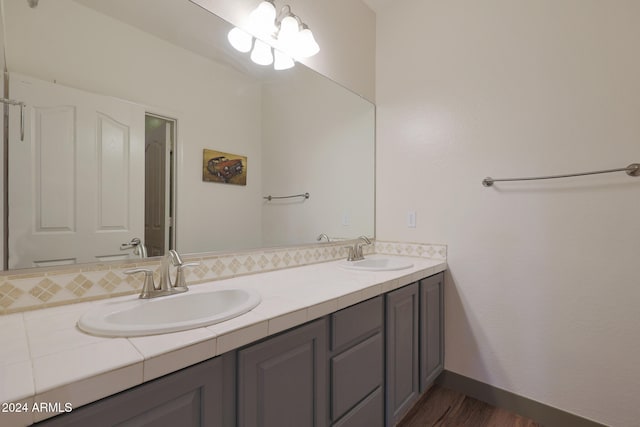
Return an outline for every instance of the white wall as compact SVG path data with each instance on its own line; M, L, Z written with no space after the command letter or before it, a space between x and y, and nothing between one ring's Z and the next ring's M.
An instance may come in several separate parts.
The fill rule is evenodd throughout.
M640 1L554 0L515 2L508 0L462 1L404 0L382 7L377 13L377 237L383 239L448 243L449 274L446 291L446 369L608 425L633 426L640 420L640 333L640 179L617 174L549 181L503 184L487 189L480 184L484 176L504 177L540 175L621 167L640 160L640 57L638 53ZM417 229L406 228L406 211L417 210Z
M307 69L300 69L294 74L282 73L263 86L263 159L264 163L262 181L264 193L279 196L309 192L311 198L262 202L263 242L266 246L297 244L302 241L312 243L321 232L333 238L355 238L361 235L374 236L374 146L375 109L372 104L328 80Z
M70 1L41 2L37 8L31 10L25 1L5 1L7 18L7 61L9 70L92 92L109 95L150 106L149 111L178 119L178 249L188 252L200 252L220 249L235 250L240 243L243 247L260 247L261 167L261 137L260 84L232 70ZM202 182L202 152L204 147L247 156L250 164L246 187Z
M4 17L3 6L0 2L0 81L0 97L5 97L4 88L5 53L4 46ZM2 135L4 134L4 106L0 106L0 128L2 131ZM0 149L0 172L4 171L4 148ZM0 245L0 269L4 264L4 243ZM4 226L3 223L0 227L0 242L4 242ZM0 173L0 188L4 189L4 173ZM0 212L4 212L4 198L0 198ZM0 146L5 147L3 142ZM2 137L2 141L4 141L4 135Z
M321 1L293 0L284 1L276 0L277 10L286 4L290 5L294 13L300 17L311 29L321 49L319 53L313 57L303 60L304 64L370 100L375 102L375 13L360 0L325 0ZM259 4L259 0L193 0L235 25L246 28L248 15Z

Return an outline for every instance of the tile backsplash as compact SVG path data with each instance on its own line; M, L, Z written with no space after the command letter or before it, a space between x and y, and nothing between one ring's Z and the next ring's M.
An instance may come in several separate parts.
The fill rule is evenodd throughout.
M76 267L26 270L22 273L18 270L0 273L0 315L60 305L137 293L142 288L143 274L127 275L122 271L136 267L144 267L154 269L157 283L160 264L158 259L146 261L138 259L120 263L104 264L88 264ZM337 260L346 258L347 252L341 241L318 245L290 247L183 257L188 262L199 261L200 265L187 270L187 282L191 285L238 276ZM379 253L384 254L410 256L441 260L446 260L447 252L447 245L414 243L375 241L373 245L363 247L365 254Z

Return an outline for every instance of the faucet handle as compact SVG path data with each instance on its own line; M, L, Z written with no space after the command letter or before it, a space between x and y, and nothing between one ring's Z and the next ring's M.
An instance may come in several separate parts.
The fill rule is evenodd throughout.
M176 281L174 287L177 288L183 288L186 290L188 289L184 276L184 271L183 271L185 267L191 267L198 266L201 264L198 262L192 262L188 263L182 263L177 266L176 277Z
M358 239L359 240L361 241L360 245L371 245L372 243L370 239L366 236L362 235L363 236L359 236Z
M177 251L172 249L168 253L169 258L170 256L171 261L174 266L179 266L183 264L183 261L180 255Z
M178 266L178 268L189 267L199 266L200 264L200 262L196 262L198 261L195 262L183 263Z
M152 293L156 291L155 285L153 277L153 270L145 268L136 268L132 269L126 270L122 273L129 274L144 273L145 277L143 287L141 292L138 298L145 299L150 298Z

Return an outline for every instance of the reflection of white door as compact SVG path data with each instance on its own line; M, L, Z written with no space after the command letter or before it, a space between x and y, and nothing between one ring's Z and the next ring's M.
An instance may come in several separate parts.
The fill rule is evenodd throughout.
M120 252L120 245L136 237L143 238L144 229L144 107L114 98L90 93L11 73L9 91L12 97L26 103L24 141L20 141L20 115L11 111L9 130L9 268L17 268L113 260L128 257L130 252Z

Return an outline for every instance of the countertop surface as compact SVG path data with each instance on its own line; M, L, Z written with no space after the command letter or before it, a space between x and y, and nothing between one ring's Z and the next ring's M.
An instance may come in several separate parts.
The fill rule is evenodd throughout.
M206 327L179 332L131 338L108 338L89 335L79 330L76 325L78 318L84 313L108 301L88 302L0 316L0 426L27 425L58 414L69 408L75 408L251 343L258 340L323 316L445 270L447 266L446 261L409 257L393 257L412 260L413 267L394 271L356 271L340 267L341 260L192 285L190 292L201 292L213 289L234 288L248 288L256 290L262 297L261 303L249 312L233 319ZM137 299L137 294L107 300L110 302ZM369 255L373 258L383 255Z

